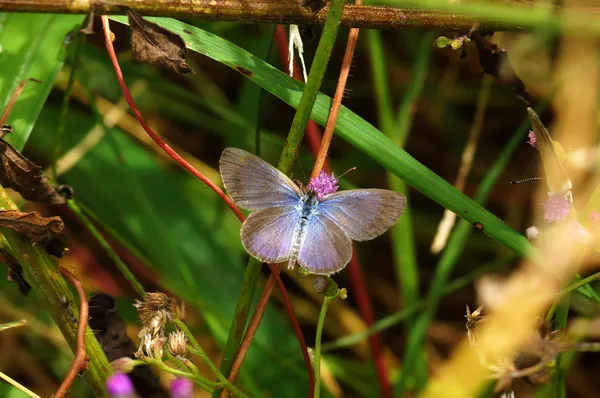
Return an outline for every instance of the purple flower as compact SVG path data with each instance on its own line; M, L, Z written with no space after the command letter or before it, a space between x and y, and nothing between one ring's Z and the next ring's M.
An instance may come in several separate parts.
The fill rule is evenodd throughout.
M568 199L562 195L552 195L543 205L543 217L546 221L553 222L557 222L565 220L568 216L571 210L571 205Z
M178 377L171 382L170 386L170 390L171 398L193 398L193 383L189 379L182 377Z
M529 141L526 142L536 149L538 149L537 139L536 136L535 132L532 130L530 130L528 135Z
M107 391L112 398L129 398L134 397L135 392L134 387L130 379L126 374L122 373L115 373L107 379L106 386Z
M334 192L340 187L337 186L338 180L334 177L333 172L330 177L325 171L321 171L318 177L311 179L308 185L308 189L316 193L319 200L324 196Z
M589 215L589 220L592 222L596 222L600 221L600 211L599 213L596 209L592 209L591 213Z

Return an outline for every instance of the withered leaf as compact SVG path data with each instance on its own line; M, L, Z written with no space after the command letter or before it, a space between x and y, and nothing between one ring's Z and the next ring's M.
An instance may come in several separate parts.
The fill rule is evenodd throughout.
M474 34L474 41L477 47L479 54L480 63L483 69L484 73L494 76L504 85L512 89L518 97L528 104L530 103L531 99L530 95L522 80L518 77L509 60L507 51L490 41L480 34Z
M20 193L22 197L28 200L57 205L66 203L66 198L58 193L55 187L48 183L48 179L42 175L42 171L40 167L26 158L9 144L1 138L7 133L12 132L12 128L6 124L1 127L0 144L0 185L6 188L10 188Z
M112 362L124 357L130 358L134 359L134 352L137 348L132 340L128 337L126 329L126 323L119 315L115 298L108 294L104 293L96 293L88 299L89 309L89 324L109 361ZM148 366L137 366L129 374L136 390L142 397L161 398L167 398L169 395L162 389L156 376Z
M22 267L11 254L4 250L0 250L0 263L8 264L9 270L8 278L12 281L17 284L20 292L26 297L31 289L31 287L25 279L23 273Z
M134 59L169 71L173 71L181 74L186 73L193 72L192 68L185 62L185 58L187 51L184 41L178 35L144 19L141 15L134 11L126 8L125 10L132 30L132 52Z
M0 210L0 227L5 227L13 230L28 238L31 241L35 243L41 243L48 252L57 257L62 257L66 244L66 238L64 234L64 224L60 217L56 216L47 218L42 216L36 212L28 212L28 213L11 210Z

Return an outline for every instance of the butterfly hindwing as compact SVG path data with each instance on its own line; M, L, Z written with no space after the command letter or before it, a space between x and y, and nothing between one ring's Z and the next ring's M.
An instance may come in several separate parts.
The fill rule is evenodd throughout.
M343 230L332 221L324 217L313 216L306 227L305 235L299 252L298 261L301 266L314 274L329 275L337 272L344 268L349 261L352 255L352 240L345 234Z
M319 213L333 222L343 230L352 240L363 241L372 239L382 234L393 225L404 211L406 200L404 196L394 191L379 189L357 189L332 193L324 197L319 205Z
M248 253L263 262L275 263L284 261L289 258L295 230L298 226L300 215L294 207L286 206L284 207L271 207L256 211L250 214L242 226L241 233L242 244Z
M294 206L298 203L301 191L293 181L283 173L260 158L243 150L235 148L227 148L223 151L220 161L220 171L226 190L236 204L240 207L249 210L257 210L269 208L275 206Z

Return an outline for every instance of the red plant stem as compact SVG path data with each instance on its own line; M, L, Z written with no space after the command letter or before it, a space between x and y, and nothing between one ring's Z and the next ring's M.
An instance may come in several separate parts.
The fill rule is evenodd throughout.
M81 370L87 370L89 358L87 357L85 349L85 336L89 313L88 302L86 294L81 283L76 276L64 268L59 266L60 273L71 282L76 289L79 297L80 305L78 326L77 333L77 341L75 357L67 374L59 387L53 396L55 398L63 398Z
M134 114L139 123L155 143L172 158L185 169L211 188L230 208L243 223L244 216L233 202L220 188L183 158L159 137L149 126L143 118L134 101L124 80L122 72L115 53L111 38L111 33L107 16L101 16L105 39L105 45L114 69L124 97Z
M122 73L112 44L110 27L107 16L101 16L105 39L106 48L110 58L125 99L134 113L139 123L158 146L162 149L184 168L203 182L219 195L232 210L241 222L245 222L245 217L229 197L217 186L209 179L180 156L157 135L146 123L138 109L124 81ZM286 287L281 280L279 274L279 267L273 264L269 264L272 276L278 284L285 302L287 311L295 332L307 367L310 391L314 383L312 367L308 354L308 350L298 321L293 310ZM269 301L272 291L272 287L269 291L266 287L261 294L261 300L265 300L265 305ZM246 332L241 344L249 346L254 335ZM265 308L260 309L257 306L252 318L257 317L259 323ZM240 367L246 354L239 351L235 358L241 358Z
M31 79L25 79L20 82L15 89L12 94L7 105L4 110L2 115L0 118L0 125L4 125L9 116L12 109L15 103L25 86L28 81L40 82L39 80L30 78Z
M317 128L313 129L307 128L307 141L316 160L311 177L316 177L322 169L329 173L330 169L326 158L333 133L351 64L352 58L358 35L358 29L350 29L346 50L339 79L327 124L325 135L322 140L319 128L314 121L310 120ZM360 263L355 250L348 266L348 271L352 286L351 291L357 303L359 311L367 326L371 326L375 321L372 305L361 271ZM369 343L382 396L386 398L391 396L392 391L384 358L379 334L374 334L369 337ZM283 64L286 65L288 57L288 40L286 30L281 24L276 27L276 40ZM299 80L301 75L298 65L294 62L294 77Z

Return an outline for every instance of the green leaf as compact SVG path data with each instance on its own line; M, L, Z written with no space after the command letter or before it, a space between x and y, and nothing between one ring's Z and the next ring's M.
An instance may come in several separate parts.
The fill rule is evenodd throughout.
M55 77L62 66L65 58L66 49L64 45L65 38L70 31L81 23L83 16L68 16L33 14L0 14L0 109L4 110L8 103L11 95L22 80L29 79L35 79L41 82L28 82L14 106L7 121L14 128L15 134L7 139L18 150L22 149L54 83Z

